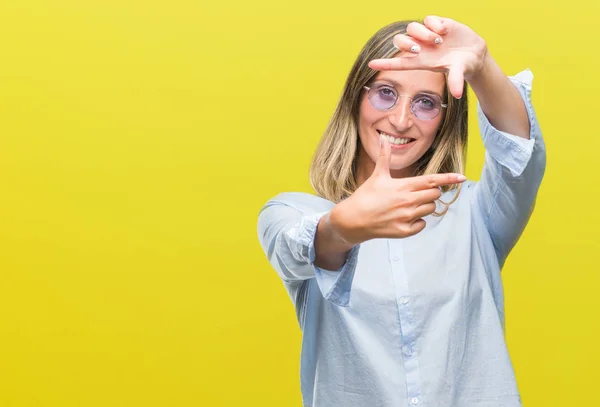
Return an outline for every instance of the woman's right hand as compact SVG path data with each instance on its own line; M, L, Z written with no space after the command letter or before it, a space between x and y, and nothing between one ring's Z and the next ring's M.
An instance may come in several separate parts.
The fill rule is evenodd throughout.
M417 234L425 228L426 223L422 218L433 213L436 209L435 200L441 196L441 190L437 187L464 182L466 178L462 175L453 173L441 174L435 174L397 179L391 177L390 172L391 148L387 140L381 138L382 144L379 157L372 175L348 198L335 206L329 214L329 221L340 237L348 244L355 245L374 238L403 238Z

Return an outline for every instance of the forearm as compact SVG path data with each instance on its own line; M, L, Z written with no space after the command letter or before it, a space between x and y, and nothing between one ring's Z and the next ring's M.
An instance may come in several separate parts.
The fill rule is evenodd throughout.
M531 128L529 138L523 138L504 132L499 131L491 125L489 118L479 109L478 120L486 153L483 169L479 180L474 190L476 210L479 211L494 245L499 262L503 263L525 227L533 209L538 190L544 174L546 163L546 148L531 100L533 74L527 70L508 78L518 91L525 105Z
M492 57L487 52L482 68L473 78L469 78L468 81L478 100L482 110L492 125L498 130L524 138L529 140L530 128L528 116L524 103L521 96L516 88L510 81Z
M356 245L346 242L341 236L340 231L331 215L335 207L332 211L322 217L318 224L315 239L315 247L316 259L314 264L318 267L332 271L339 270L344 264L347 258L349 251Z
M360 245L339 246L340 241L324 217L332 212L331 204L324 200L307 194L283 193L268 201L259 213L257 230L260 243L270 263L291 292L296 289L291 287L309 280L315 281L323 298L338 306L345 307L349 305L351 288L356 267ZM343 260L339 260L336 256L343 252ZM321 262L317 261L317 251L321 255ZM339 271L334 274L328 271ZM331 260L338 261L335 265Z

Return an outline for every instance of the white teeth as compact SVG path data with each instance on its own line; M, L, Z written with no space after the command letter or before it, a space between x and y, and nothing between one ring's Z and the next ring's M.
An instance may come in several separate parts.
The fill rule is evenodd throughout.
M389 135L383 132L379 132L388 140L389 143L398 145L401 144L405 144L411 141L412 141L412 139L402 138L397 138Z

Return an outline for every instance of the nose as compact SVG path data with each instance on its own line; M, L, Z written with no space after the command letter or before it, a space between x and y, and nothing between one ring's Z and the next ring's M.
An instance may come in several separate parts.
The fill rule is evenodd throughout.
M411 108L411 98L399 97L397 104L394 108L390 113L388 117L391 124L395 127L398 132L404 132L411 128L413 124L413 118Z

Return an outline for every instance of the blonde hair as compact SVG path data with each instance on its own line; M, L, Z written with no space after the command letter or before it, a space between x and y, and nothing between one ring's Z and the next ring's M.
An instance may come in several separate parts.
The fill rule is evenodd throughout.
M359 109L364 86L374 79L378 72L368 67L368 62L374 59L392 57L399 52L393 45L393 37L398 34L406 34L406 28L411 21L399 21L387 25L374 34L363 47L348 76L341 97L315 152L310 167L310 181L313 188L318 195L333 202L337 203L351 195L358 187L356 178L357 172L357 159L360 148L360 139L358 135L358 125ZM463 173L466 159L468 124L467 85L465 81L465 89L461 98L457 100L449 94L446 86L444 97L448 104L444 119L430 148L416 163L415 176L450 172ZM458 197L462 184L442 187L443 192L458 189L451 202L440 201L446 208L436 215L443 215Z

